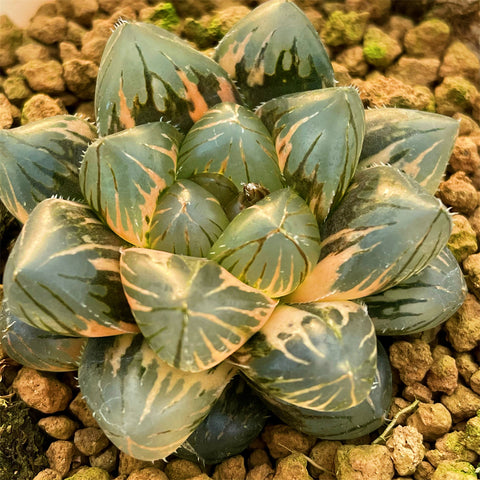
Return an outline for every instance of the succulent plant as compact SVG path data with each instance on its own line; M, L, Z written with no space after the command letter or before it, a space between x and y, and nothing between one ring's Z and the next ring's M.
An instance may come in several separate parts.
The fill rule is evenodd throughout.
M185 41L156 25L121 22L113 33L102 57L96 90L97 132L85 119L61 115L0 133L0 199L24 225L4 271L3 344L8 354L23 364L50 371L79 370L79 385L101 428L119 448L140 459L154 460L178 451L211 462L239 452L261 429L266 417L264 402L276 415L302 430L326 438L354 438L381 426L391 398L390 366L376 336L410 333L437 326L462 304L466 287L458 264L446 248L451 228L450 212L433 196L446 167L458 129L457 121L436 114L388 108L365 112L356 88L336 87L332 67L317 33L301 10L288 0L272 0L259 6L232 28L220 42L212 59L190 47ZM219 422L229 426L219 434Z

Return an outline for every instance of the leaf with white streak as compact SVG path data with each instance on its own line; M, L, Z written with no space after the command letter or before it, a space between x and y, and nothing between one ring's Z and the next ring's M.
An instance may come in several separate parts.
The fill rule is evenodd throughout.
M168 364L185 371L196 372L208 369L220 363L247 341L268 319L277 303L261 292L243 283L213 261L202 258L191 257L147 249L134 248L123 251L120 266L122 280L129 304L140 329L154 351Z
M303 408L320 411L337 411L352 407L363 401L369 393L374 379L376 366L376 339L373 324L364 306L354 302L341 301L288 305L280 304L262 329L234 354L233 359L242 371L265 395L277 398Z
M78 336L106 336L138 331L124 295L120 279L119 268L120 249L127 244L106 227L86 205L59 199L47 199L40 203L31 213L8 259L4 274L4 294L8 307L14 315L34 327L63 335Z
M128 242L137 246L148 246L148 233L158 197L162 191L174 183L178 147L183 136L172 126L163 122L156 122L136 127L98 139L87 150L80 171L80 184L84 195L91 207L107 224L115 233Z
M382 108L384 109L367 110L365 114L366 126L366 132L359 164L359 168L364 168L377 164L390 164L403 171L413 178L429 192L433 195L438 187L445 171L456 139L459 127L459 121L446 116L427 112L413 110L392 108Z
M123 335L114 337L88 340L79 370L79 382L81 390L99 425L112 442L125 453L138 459L150 461L165 458L176 450L189 436L208 414L215 401L220 395L234 373L234 369L229 365L223 364L213 369L198 373L186 373L169 366L156 355L141 335Z

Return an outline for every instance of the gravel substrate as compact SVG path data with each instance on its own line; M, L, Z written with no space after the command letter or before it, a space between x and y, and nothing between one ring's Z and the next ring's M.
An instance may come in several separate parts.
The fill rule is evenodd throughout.
M480 128L480 2L476 0L350 0L338 1L306 0L297 2L315 25L327 47L340 85L356 85L366 107L402 107L440 113L460 120L460 133L451 157L446 178L436 194L456 214L449 246L462 267L470 290L464 305L442 327L413 336L385 339L394 373L394 398L389 418L397 418L386 442L378 438L382 431L348 442L317 440L271 418L260 436L244 452L217 465L203 466L174 456L153 464L129 457L115 448L103 434L82 398L73 374L48 374L20 366L0 352L0 480L59 480L65 478L80 480L310 480L464 480L477 478L480 452L480 308ZM101 52L118 19L150 21L170 29L208 52L237 19L259 3L212 0L183 0L158 4L144 0L57 0L40 8L25 31L18 28L6 17L0 17L0 128L12 128L41 118L64 113L75 113L94 119L93 99ZM20 227L0 205L0 276L8 252Z

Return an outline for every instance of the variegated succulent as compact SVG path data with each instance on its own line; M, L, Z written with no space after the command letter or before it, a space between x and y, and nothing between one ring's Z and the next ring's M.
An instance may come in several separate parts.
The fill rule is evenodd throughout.
M96 128L77 116L58 116L0 133L0 199L24 225L4 272L3 345L9 355L26 365L49 371L78 370L81 390L105 434L121 449L140 459L154 460L177 452L215 462L244 448L260 430L268 413L259 399L288 424L323 438L354 438L381 426L392 394L389 362L376 336L414 333L440 324L462 304L466 289L459 266L446 247L452 223L448 211L433 195L444 173L458 129L456 120L430 113L388 108L365 112L355 87L336 87L332 67L317 32L300 9L288 0L272 0L262 4L231 29L210 59L170 32L149 24L121 22L113 33L102 57L96 92Z

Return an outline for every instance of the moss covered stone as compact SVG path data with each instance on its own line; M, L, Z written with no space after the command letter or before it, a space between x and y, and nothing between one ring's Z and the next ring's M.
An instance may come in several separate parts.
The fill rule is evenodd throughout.
M66 480L110 480L110 476L108 472L100 468L94 467L89 467L91 468L86 468L79 471L72 476L67 478Z
M150 9L149 10L147 16L141 20L147 22L152 23L158 26L167 30L174 31L179 26L180 20L174 6L169 2L160 2Z
M477 248L478 248L476 234L470 225L467 219L462 215L455 215L453 218L453 228L447 245L459 263L464 260L470 255L476 252Z
M404 40L404 45L408 54L417 57L440 57L448 45L450 34L450 28L448 24L442 20L433 18L422 22L417 26L408 31L405 35Z
M471 418L467 421L464 434L465 434L464 441L466 448L470 449L480 455L480 418L477 413L477 416Z
M361 42L364 35L369 16L367 12L362 13L352 12L345 13L341 11L337 10L330 15L321 34L324 42L328 45L332 46L353 45Z
M462 113L467 113L471 110L476 98L479 94L478 90L472 82L460 76L454 76L450 77L445 77L443 81L435 90L435 95L437 106L437 112L444 115L452 115L459 112Z
M363 42L363 53L366 61L375 67L383 69L389 66L402 51L400 44L394 39L377 27L371 26L366 31Z
M23 34L22 30L15 26L13 22L5 15L0 15L0 68L13 65L17 59L15 52L15 50L22 44Z
M433 474L430 480L476 480L477 478L475 471L475 467L468 462L460 461L445 461L441 462Z
M16 74L11 76L7 77L3 83L3 89L7 97L11 102L16 103L20 103L28 98L32 95L32 92L26 83L24 77Z

